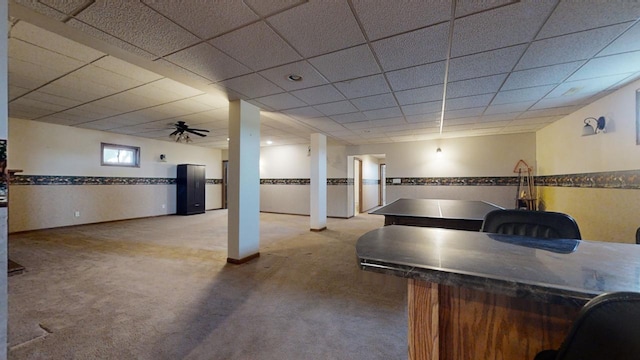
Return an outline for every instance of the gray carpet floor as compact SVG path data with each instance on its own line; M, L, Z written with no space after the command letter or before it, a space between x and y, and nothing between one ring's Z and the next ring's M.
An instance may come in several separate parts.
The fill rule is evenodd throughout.
M261 213L261 257L242 265L226 264L227 211L217 210L200 215L159 217L45 230L9 235L9 252L11 259L26 267L24 273L9 277L9 359L402 359L407 356L406 280L359 270L355 250L356 239L365 232L383 226L383 217L363 214L351 219L328 219L328 230L318 233L309 231L309 217Z

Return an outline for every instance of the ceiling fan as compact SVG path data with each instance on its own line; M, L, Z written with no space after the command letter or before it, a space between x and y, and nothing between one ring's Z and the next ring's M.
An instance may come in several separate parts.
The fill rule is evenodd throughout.
M192 141L188 133L194 134L203 137L208 136L199 132L209 132L209 130L203 129L195 129L191 128L183 121L177 121L173 126L175 127L175 131L172 132L169 136L177 142L181 142L183 141L188 143Z

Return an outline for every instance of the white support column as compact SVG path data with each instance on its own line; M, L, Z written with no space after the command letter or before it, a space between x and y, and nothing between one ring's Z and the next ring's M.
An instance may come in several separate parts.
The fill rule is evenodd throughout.
M321 231L326 229L327 219L327 159L326 136L322 134L311 134L311 145L310 198L310 227L311 231Z
M238 264L248 261L259 256L260 177L259 172L260 142L260 117L259 108L244 101L238 100L230 102L229 109L229 135L230 139L229 148L228 179L228 255L227 262Z
M8 334L7 330L8 316L8 295L7 288L8 284L7 273L7 263L8 253L7 249L8 241L8 207L0 207L0 269L2 269L0 276L0 359L7 359L7 352ZM0 1L0 28L2 29L0 38L0 139L8 139L8 55L8 1Z

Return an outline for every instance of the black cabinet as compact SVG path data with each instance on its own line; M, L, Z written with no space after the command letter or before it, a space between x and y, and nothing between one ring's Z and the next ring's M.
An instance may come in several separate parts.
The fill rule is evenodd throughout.
M183 164L177 165L177 214L182 215L187 215L205 213L205 186L206 182L205 175L205 165Z

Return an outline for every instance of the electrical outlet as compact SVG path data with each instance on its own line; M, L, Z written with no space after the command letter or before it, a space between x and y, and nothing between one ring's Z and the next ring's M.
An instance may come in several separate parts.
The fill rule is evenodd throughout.
M75 217L80 217L80 211L75 211L74 214Z

